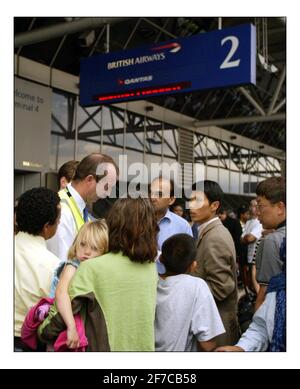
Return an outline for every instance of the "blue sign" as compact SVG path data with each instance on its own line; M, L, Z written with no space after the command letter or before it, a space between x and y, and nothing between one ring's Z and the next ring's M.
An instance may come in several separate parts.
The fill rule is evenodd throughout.
M163 43L154 44L141 48L110 53L86 58L81 60L80 77L80 105L84 107L130 100L146 99L150 96L207 89L226 87L251 83L256 84L256 29L252 24L238 26L196 35L190 37L177 39Z

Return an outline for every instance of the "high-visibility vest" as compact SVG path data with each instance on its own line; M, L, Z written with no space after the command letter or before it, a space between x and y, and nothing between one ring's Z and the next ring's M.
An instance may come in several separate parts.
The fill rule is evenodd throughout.
M76 228L77 233L81 227L85 222L77 204L67 188L64 189L58 192L58 194L61 200L61 206L64 207L68 207L70 210L73 216Z

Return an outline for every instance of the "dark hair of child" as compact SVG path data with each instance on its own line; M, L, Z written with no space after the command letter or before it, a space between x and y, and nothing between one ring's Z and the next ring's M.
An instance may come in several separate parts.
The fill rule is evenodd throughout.
M187 234L181 233L172 236L165 241L162 246L162 252L160 260L164 265L166 269L167 273L178 274L183 274L187 272L189 267L196 258L197 249L196 244L194 238Z

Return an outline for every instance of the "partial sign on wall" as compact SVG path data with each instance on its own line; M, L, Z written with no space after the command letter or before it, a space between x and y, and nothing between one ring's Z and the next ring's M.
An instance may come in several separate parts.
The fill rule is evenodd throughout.
M42 171L49 168L50 153L51 121L51 88L43 86L15 77L14 92L14 97L15 133L15 169L30 171Z

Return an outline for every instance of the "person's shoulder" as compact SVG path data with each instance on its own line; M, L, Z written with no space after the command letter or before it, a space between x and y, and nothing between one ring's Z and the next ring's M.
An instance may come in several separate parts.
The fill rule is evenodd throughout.
M61 262L59 258L53 253L45 247L45 254L47 261L51 262L51 266L52 264L53 266L58 267L59 266Z
M100 257L91 258L84 261L81 261L76 271L78 272L79 271L83 278L86 277L91 277L96 274L100 274L104 272L105 274L105 258L106 254Z
M211 227L208 232L211 231L212 234L216 234L215 235L220 237L220 239L225 238L223 237L231 236L231 235L227 227L223 225L223 224L220 220L220 222L217 220L211 223ZM208 226L209 228L209 225Z
M173 212L170 211L169 216L172 221L178 225L185 227L190 227L190 225L187 220L182 217L178 215Z
M35 244L33 243L39 242L40 238L38 236L32 235L26 232L20 231L15 235L14 239L15 243L20 243L20 244L29 242Z
M208 288L207 284L202 278L198 277L188 274L181 274L176 277L180 277L180 282L183 284L187 285L188 288L193 289L198 289L205 290Z
M18 232L14 237L14 243L15 247L17 247L21 245L23 240L24 240L24 236L22 232Z
M285 231L283 230L276 230L266 235L263 240L264 240L264 242L268 244L269 243L276 243L281 244L282 240L285 235Z
M196 297L202 298L206 298L211 293L206 281L199 277L197 277L190 275L186 275L185 283L188 288L192 294Z
M112 256L114 260L118 258L123 254L119 253L115 253L109 252L102 255L92 258L89 259L82 262L81 261L80 267L86 264L92 265L93 263L95 266L99 266L100 263L104 263L112 260Z
M73 218L72 212L70 208L65 202L61 202L61 217L60 222L65 218L70 219L68 218Z
M79 268L83 271L87 271L98 272L105 271L105 269L109 270L112 266L113 268L117 267L120 262L129 261L129 257L125 256L120 252L116 253L110 252L107 253L97 257L91 258L80 263L80 264Z
M227 227L226 227L220 222L221 223L214 222L203 236L203 240L211 247L223 247L224 250L226 246L231 252L232 250L233 239L230 232Z
M185 219L180 216L169 210L167 213L167 215L171 220L178 221L178 222L185 221Z

